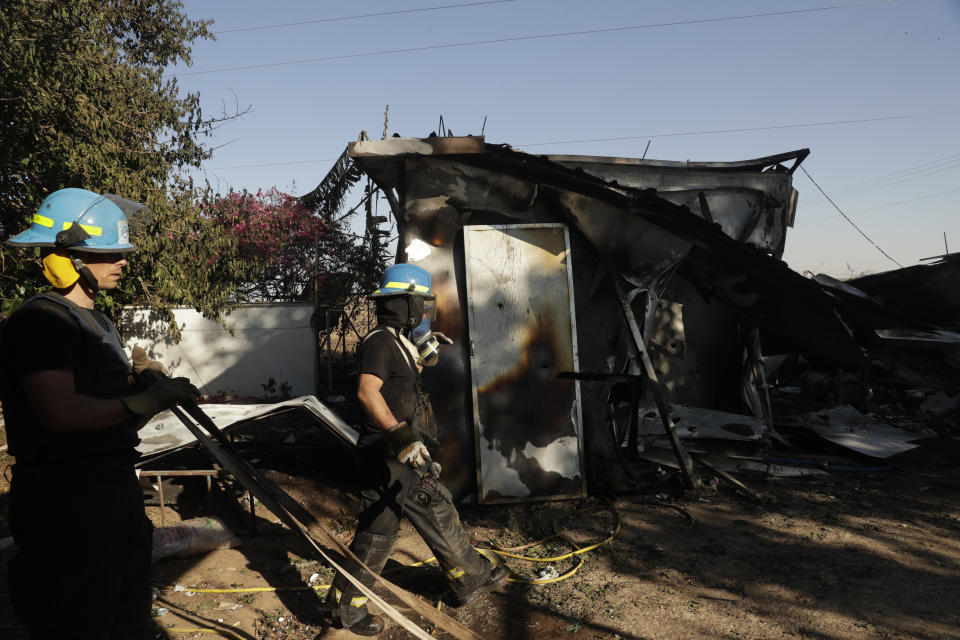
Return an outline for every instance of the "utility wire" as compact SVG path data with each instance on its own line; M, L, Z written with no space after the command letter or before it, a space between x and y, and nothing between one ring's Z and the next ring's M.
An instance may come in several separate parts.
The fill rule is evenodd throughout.
M834 197L841 195L852 195L878 188L924 177L952 169L960 165L960 154L955 154L906 169L895 172L843 187L832 191ZM821 195L810 200L806 204L818 203L825 200Z
M883 208L901 205L932 198L950 194L960 192L960 188L926 195L901 201L850 211L850 215L867 212ZM835 219L840 216L834 215L804 220L801 223L810 223L818 221L829 220Z
M841 194L836 192L833 193L834 197L841 195L848 197L854 196L869 192L875 192L876 190L896 185L913 180L925 177L960 167L960 160L948 166L925 172L892 180L845 192ZM807 204L820 205L826 201L821 197L817 197Z
M893 262L900 268L904 267L888 254L858 227L833 201L813 179L805 168L801 164L800 168L807 177L823 195L837 210L840 214L845 219L869 242L876 248L887 258Z
M905 119L921 118L960 114L960 110L954 111L897 115L863 119L843 120L768 126L713 130L708 130L674 133L634 135L630 136L584 139L518 144L519 147L527 147L568 144L630 140L637 139L674 137L759 131L796 128L827 126L885 121Z
M324 159L308 160L253 164L235 165L209 168L210 171L230 169L267 167L270 166L279 166L305 164L327 162L334 162L339 158L333 158L331 159Z
M302 25L361 19L375 17L414 13L456 8L516 2L518 0L488 0L483 1L410 9L389 11L348 16L316 19L277 24L253 26L228 29L213 32L214 35L289 27Z
M907 114L862 119L793 124L777 125L731 129L694 131L674 133L650 134L612 138L602 138L519 144L518 147L524 147L624 140L720 134L724 133L761 131L794 128L845 125L905 119L925 118L960 114L960 110L944 112ZM308 160L213 167L207 170L220 170L244 168L253 168L327 162L332 162L337 159Z
M827 6L823 7L721 17L696 19L639 25L522 36L414 47L320 57L270 63L265 63L198 71L187 71L174 74L176 77L265 68L340 60L355 58L471 46L595 34L619 32L667 27L721 22L800 14L829 11L847 8L889 3L897 0L873 0L868 2L861 2Z

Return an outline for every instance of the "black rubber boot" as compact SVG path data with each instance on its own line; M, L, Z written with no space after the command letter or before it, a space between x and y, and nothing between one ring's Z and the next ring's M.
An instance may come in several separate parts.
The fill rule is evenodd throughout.
M455 603L457 607L468 604L483 594L501 586L506 582L509 573L505 565L499 564L491 567L483 581L470 591L458 594L455 591Z
M328 592L325 603L326 610L330 612L333 625L363 636L377 635L383 628L383 622L380 617L369 613L366 604L368 598L343 575L337 574ZM387 562L397 536L382 536L364 532L357 532L349 549L368 567L378 575ZM366 572L361 572L354 562L348 561L346 568L366 586L372 586L375 578Z

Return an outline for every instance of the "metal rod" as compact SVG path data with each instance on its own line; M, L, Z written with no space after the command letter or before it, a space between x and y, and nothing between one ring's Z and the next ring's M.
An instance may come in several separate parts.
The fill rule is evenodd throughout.
M165 504L163 489L162 478L159 476L157 476L158 496L160 504L160 514L161 526L166 526L165 515Z
M330 307L325 307L324 311L325 315L325 326L327 331L326 340L327 381L327 392L332 393L333 386L332 361L332 333L330 311Z
M216 470L144 470L140 473L149 477L180 477L203 476L217 476L220 472Z

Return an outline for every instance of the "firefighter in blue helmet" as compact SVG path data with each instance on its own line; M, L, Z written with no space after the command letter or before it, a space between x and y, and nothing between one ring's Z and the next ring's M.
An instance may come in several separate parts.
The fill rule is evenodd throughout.
M430 321L436 307L429 273L417 265L396 264L386 269L379 288L369 296L375 301L378 324L363 340L358 350L358 399L365 415L358 446L362 477L366 479L361 494L359 521L350 549L370 569L379 573L386 564L397 537L401 517L407 517L436 557L450 588L454 605L465 604L506 582L507 570L502 564L493 565L472 547L447 489L439 481L440 466L432 461L428 443L435 443L436 427L421 388L420 373L422 366L436 363L439 342L450 342L444 335L430 330ZM325 600L334 624L360 635L375 636L384 628L381 618L368 612L364 595L343 576L337 574ZM353 566L349 570L365 584L372 585L373 577Z
M149 637L152 525L144 513L143 498L134 470L138 429L148 417L179 402L194 401L199 393L185 378L171 380L161 375L150 385L132 384L131 367L113 323L93 306L97 291L116 289L129 253L137 249L129 240L127 216L143 213L146 207L121 198L68 187L50 194L33 216L31 227L7 240L12 247L40 247L45 276L54 288L25 302L5 322L0 333L0 354L3 364L0 391L10 453L15 457L9 501L9 522L18 550L7 566L13 611L34 640L73 638L139 639ZM151 369L160 363L138 363Z

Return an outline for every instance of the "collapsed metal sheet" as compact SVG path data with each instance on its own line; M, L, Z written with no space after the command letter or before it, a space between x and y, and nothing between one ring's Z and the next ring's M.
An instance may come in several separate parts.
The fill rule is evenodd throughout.
M760 441L766 438L768 430L766 422L761 418L700 408L671 405L671 413L678 435L683 438L736 440L741 441ZM662 435L663 429L657 409L652 407L644 409L639 421L638 434L643 435Z
M787 228L793 225L798 193L792 186L792 173L809 152L803 149L769 157L737 162L677 162L628 158L550 155L547 159L560 165L580 169L609 183L634 189L655 189L660 197L674 204L684 206L704 219L717 223L726 235L779 257L783 252ZM792 160L795 164L789 169L782 168L781 164Z
M876 458L888 458L920 446L914 443L920 436L890 425L878 419L862 414L852 407L846 406L794 417L789 423L793 426L800 426L809 429L828 441L861 454Z
M938 262L873 274L849 280L849 284L869 294L892 309L906 313L918 320L948 327L960 327L960 298L956 294L960 286L960 252L939 257Z
M814 279L822 288L839 301L838 311L863 344L868 348L873 377L877 379L886 379L914 387L953 390L960 384L960 333L941 328L924 320L932 313L929 309L917 315L893 308L852 285L852 281L842 282L825 275L818 275ZM915 272L912 276L904 274L892 281L903 287L900 277L910 281L918 276ZM947 327L960 328L959 324L947 323ZM926 296L927 304L931 303L932 297ZM949 315L950 311L941 312Z
M286 409L302 408L328 429L350 446L355 446L358 438L358 432L314 396L303 396L280 403L240 405L236 404L203 404L202 409L222 431L227 432L248 421L267 416ZM136 449L144 457L151 457L195 444L198 440L169 409L153 417L139 431L141 442Z
M593 246L601 248L610 258L620 272L636 287L647 289L656 289L666 273L671 272L685 257L691 248L691 244L671 233L643 219L631 215L623 208L572 191L556 190L555 195L560 211L576 220L577 227Z
M467 268L471 366L480 502L488 503L538 499L583 497L586 493L582 454L582 431L578 381L556 378L560 371L577 371L576 333L567 230L562 224L534 225L470 226L464 227L464 249Z
M827 477L831 475L826 471L809 466L775 462L768 462L759 458L726 456L721 454L703 452L697 454L698 459L706 462L720 470L733 473L740 472L751 472L758 473L773 477ZM661 465L673 468L679 468L679 464L669 448L665 446L649 448L640 454L641 458Z

